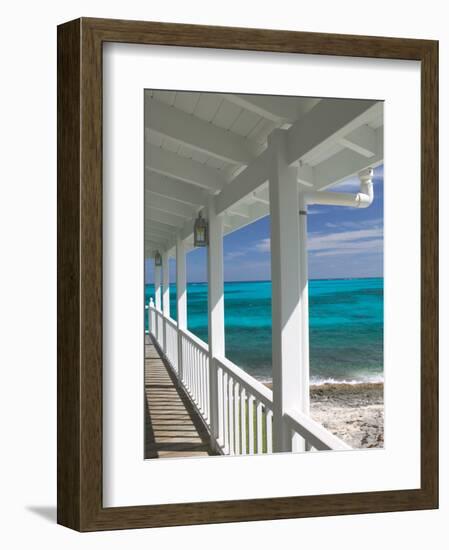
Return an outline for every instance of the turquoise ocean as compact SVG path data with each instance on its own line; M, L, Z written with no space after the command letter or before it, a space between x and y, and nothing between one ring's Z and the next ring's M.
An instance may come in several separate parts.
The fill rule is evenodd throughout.
M309 280L309 322L311 383L340 382L372 382L383 381L383 278L362 278L354 279ZM271 282L258 281L254 282L226 282L224 286L225 310L225 336L226 356L250 374L263 381L271 381ZM188 317L188 329L207 343L207 283L189 283L187 289ZM170 314L176 321L176 285L170 285ZM154 295L154 285L145 285L145 303Z

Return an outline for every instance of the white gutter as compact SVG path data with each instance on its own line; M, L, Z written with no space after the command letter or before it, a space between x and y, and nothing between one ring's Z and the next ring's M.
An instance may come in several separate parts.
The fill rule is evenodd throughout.
M372 177L373 178L373 168L369 168L359 173L360 183L360 192L355 194L321 191L304 191L304 197L306 204L336 205L363 208L369 207L372 203L374 198Z

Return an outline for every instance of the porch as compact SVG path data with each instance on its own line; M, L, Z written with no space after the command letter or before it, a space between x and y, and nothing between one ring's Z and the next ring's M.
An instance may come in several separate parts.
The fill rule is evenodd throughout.
M383 162L383 104L377 101L150 91L145 95L145 256L157 260L154 270L155 300L146 306L150 336L168 368L167 372L181 388L207 432L212 452L226 455L319 450L340 450L350 448L310 417L307 233L307 215L310 205L321 204L363 208L369 207L373 200L373 168ZM223 249L223 236L269 214L271 223L272 341L272 391L225 357ZM194 223L199 215L207 221L208 345L187 329L187 294L186 255L193 246ZM176 257L177 322L170 317L169 257ZM344 193L327 190L333 185L352 176L359 179L359 193Z

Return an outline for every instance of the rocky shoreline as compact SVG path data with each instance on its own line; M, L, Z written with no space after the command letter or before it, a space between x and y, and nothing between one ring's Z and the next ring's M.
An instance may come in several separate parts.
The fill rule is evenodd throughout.
M354 448L382 448L384 443L384 409L383 386L381 382L371 384L327 384L311 387L311 415L313 419L319 422L330 431Z
M384 408L383 383L339 384L328 384L311 386L310 392L311 400L310 406L312 418L354 448L382 448L384 444ZM271 388L271 384L266 385Z

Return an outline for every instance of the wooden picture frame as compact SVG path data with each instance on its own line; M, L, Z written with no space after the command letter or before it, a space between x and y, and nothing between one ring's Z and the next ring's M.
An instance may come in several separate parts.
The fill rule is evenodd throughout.
M58 523L80 531L152 527L397 511L438 508L438 42L426 40L339 35L269 30L216 27L149 22L82 18L58 26L58 386ZM421 354L421 489L408 490L255 499L251 500L104 508L102 500L102 45L106 42L117 42L210 48L410 60L421 61Z

